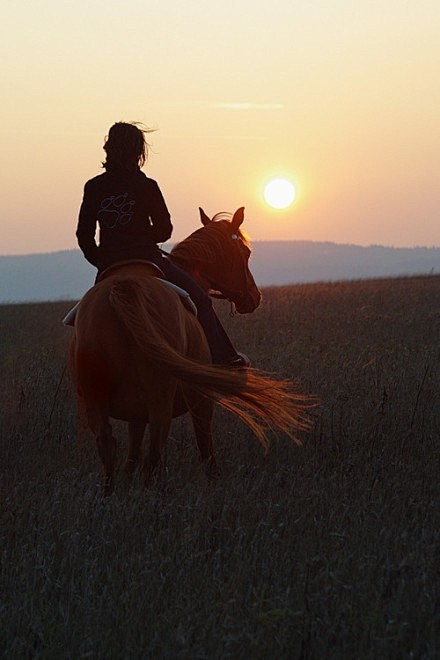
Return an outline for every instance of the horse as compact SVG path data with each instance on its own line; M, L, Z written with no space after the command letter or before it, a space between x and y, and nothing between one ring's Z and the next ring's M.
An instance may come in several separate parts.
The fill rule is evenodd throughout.
M270 427L283 431L300 444L295 432L309 428L308 397L292 393L290 381L275 379L254 368L234 369L213 365L206 338L194 312L183 303L178 293L161 279L157 266L146 261L114 264L84 296L78 306L70 349L70 358L79 404L85 412L87 425L94 434L104 473L104 495L110 495L115 485L116 443L110 419L118 419L128 423L128 452L125 464L125 473L129 479L138 467L142 469L146 484L153 473L160 472L164 464L164 450L173 417L190 413L201 461L209 478L218 476L218 469L214 452L212 425L214 404L218 403L241 419L253 431L266 451L268 446L266 431ZM211 219L200 209L202 226L172 249L169 258L185 269L208 291L229 300L240 313L250 313L260 305L261 294L249 269L250 245L241 228L245 211L241 207L233 215L221 213ZM147 423L149 427L149 450L144 452L142 447Z

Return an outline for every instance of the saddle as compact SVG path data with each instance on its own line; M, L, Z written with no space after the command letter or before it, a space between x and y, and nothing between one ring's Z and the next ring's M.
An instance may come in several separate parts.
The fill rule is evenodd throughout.
M180 287L167 280L162 270L153 262L145 260L127 260L129 261L118 262L105 269L97 278L96 283L98 283L105 279L118 267L129 264L138 263L146 265L153 268L154 276L159 280L167 287L178 294L185 308L187 309L197 317L197 309L188 292ZM81 301L78 301L62 320L63 325L70 326L74 326L74 323L77 311Z

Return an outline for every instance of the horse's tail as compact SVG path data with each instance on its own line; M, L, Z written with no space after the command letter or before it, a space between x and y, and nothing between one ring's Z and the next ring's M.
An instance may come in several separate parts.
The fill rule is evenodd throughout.
M266 450L268 445L264 427L281 430L293 439L297 444L301 444L294 431L309 429L311 424L307 411L315 404L312 397L294 393L290 390L292 383L287 380L276 380L254 369L239 370L227 369L216 365L199 363L182 355L165 340L149 310L150 303L146 291L134 280L125 279L113 282L109 292L109 302L119 320L148 362L159 367L204 396L216 401L224 408L238 416L256 435Z

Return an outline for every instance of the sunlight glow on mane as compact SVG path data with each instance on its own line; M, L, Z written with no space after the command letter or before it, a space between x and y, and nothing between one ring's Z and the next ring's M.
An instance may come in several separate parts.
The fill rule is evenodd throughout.
M219 212L213 216L211 223L198 229L185 239L179 243L175 245L171 251L172 256L178 261L184 262L215 263L218 259L220 254L225 261L230 261L230 244L228 240L230 235L231 226L230 221L232 214L225 212ZM246 236L240 228L236 232L246 246L250 247Z
M230 222L232 218L233 214L228 212L219 212L212 217L212 222L218 222L224 220ZM247 247L250 248L249 240L249 235L240 228L239 228L237 233Z

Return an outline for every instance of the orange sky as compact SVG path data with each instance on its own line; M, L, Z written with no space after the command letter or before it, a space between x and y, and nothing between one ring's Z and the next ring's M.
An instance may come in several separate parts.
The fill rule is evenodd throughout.
M253 240L294 239L402 246L440 245L439 209L440 121L440 3L423 0L417 3L401 0L347 2L343 0L274 0L261 6L253 0L224 1L215 6L200 0L148 2L101 3L96 0L28 2L17 0L1 8L2 36L0 43L2 65L0 114L2 199L0 231L0 254L45 252L76 247L74 232L84 181L100 172L103 138L113 121L136 120L158 129L151 137L153 151L145 172L158 180L171 211L176 241L197 228L199 204L210 214L246 206L246 229ZM284 212L269 209L263 199L263 184L275 174L292 178L299 192L295 204Z

